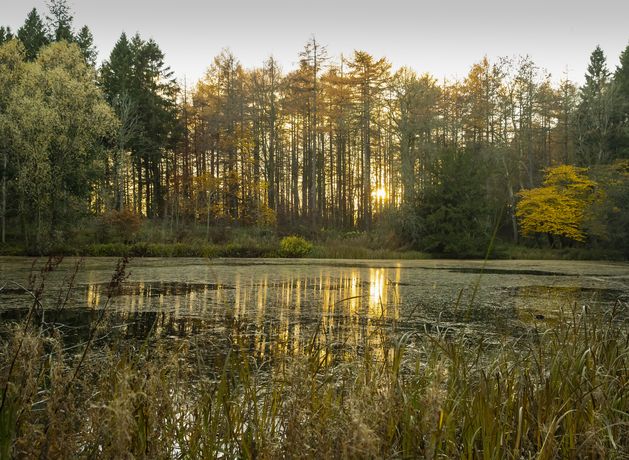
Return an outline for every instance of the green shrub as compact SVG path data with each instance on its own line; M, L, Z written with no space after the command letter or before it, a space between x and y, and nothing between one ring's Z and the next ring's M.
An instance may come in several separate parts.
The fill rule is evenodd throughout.
M303 257L309 255L313 248L313 244L309 242L303 238L298 236L289 236L283 238L280 242L280 247L279 252L280 256L285 257Z
M105 243L103 244L93 244L85 247L81 254L88 256L101 257L110 257L117 256L115 257L126 255L129 253L129 246L122 243Z
M249 258L268 257L273 257L275 253L275 248L266 244L229 243L229 244L222 246L218 249L218 256L223 257Z
M141 216L127 209L119 211L112 210L98 217L97 222L98 233L102 242L119 242L128 243L134 240L140 228L142 221Z
M121 243L107 243L105 244L94 244L83 247L80 253L82 255L98 257L109 256L111 257L116 256L153 257L204 257L209 258L219 256L217 247L213 245L176 243L177 244L149 243L137 243L132 245L128 245Z
M23 247L18 245L0 244L0 255L5 256L22 256L27 255L27 250Z

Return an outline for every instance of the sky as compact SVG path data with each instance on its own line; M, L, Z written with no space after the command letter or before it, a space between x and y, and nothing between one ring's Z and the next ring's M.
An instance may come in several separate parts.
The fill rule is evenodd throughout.
M357 49L369 52L378 58L385 55L395 68L408 66L421 73L429 72L439 79L464 78L471 66L487 55L491 61L501 56L530 56L538 66L547 70L556 82L566 75L573 81L582 82L590 54L597 44L605 51L610 71L616 68L619 54L629 43L629 0L483 0L479 1L451 0L313 0L69 0L69 4L74 11L76 29L87 23L93 33L100 60L105 59L123 30L130 35L139 32L143 38L153 38L165 54L166 60L179 80L189 85L201 78L215 56L228 47L247 68L258 66L271 54L278 60L285 72L295 68L299 51L313 34L333 58L342 54L349 56ZM21 26L29 10L36 6L42 16L46 15L46 0L0 0L0 24L10 26L14 30Z

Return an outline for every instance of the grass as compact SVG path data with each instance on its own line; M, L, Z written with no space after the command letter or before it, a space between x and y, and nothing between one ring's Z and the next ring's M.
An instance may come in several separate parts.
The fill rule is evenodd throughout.
M306 237L308 244L312 244L312 250L289 255L331 259L408 259L451 258L442 254L430 254L410 249L401 242L393 230L387 227L376 227L371 232L347 231L331 229L314 230L303 226L285 235L273 228L231 226L223 224L208 228L199 224L181 225L176 229L158 220L143 220L138 230L126 232L121 229L114 231L111 225L98 225L88 220L67 234L64 242L44 243L39 247L30 247L17 243L0 244L0 256L37 256L46 255L131 257L230 257L265 258L286 257L288 253L282 249L282 240L293 235ZM567 247L556 249L545 247L533 247L534 240L528 240L519 245L498 240L495 250L490 255L491 259L554 260L626 260L626 255L621 251L607 248ZM9 235L15 241L16 235Z
M6 327L0 351L0 388L3 392L0 414L0 458L30 458L384 458L627 458L629 454L629 336L626 325L627 306L618 302L612 311L596 314L573 307L544 329L534 328L523 337L496 344L481 337L437 328L403 334L383 350L366 344L339 359L334 357L335 343L317 346L313 338L295 354L261 366L245 349L226 350L222 366L209 369L203 362L203 349L195 347L194 340L172 343L110 341L96 347L96 340L109 332L105 321L98 321L83 344L68 346L60 329L41 321L41 297L48 273L56 268L54 259L26 289L32 301L27 320ZM113 274L107 296L113 296L125 277L124 264ZM48 306L46 318L65 307L64 295L59 295L56 305ZM64 289L71 289L73 276Z
M53 254L70 256L111 257L193 257L214 258L218 257L251 258L274 258L287 256L281 251L279 239L269 239L259 240L253 237L244 241L238 240L222 243L205 243L200 241L171 243L151 243L147 242L129 243L94 243L75 246L69 245L56 245L44 250L14 245L0 245L0 256L36 256ZM314 242L312 250L305 257L324 259L389 259L418 260L441 256L408 249L375 248L370 245L350 240L339 239ZM617 253L607 250L601 250L578 248L551 249L501 244L490 259L549 260L626 260L621 253Z
M210 258L223 257L246 258L268 258L287 257L286 251L281 250L280 240L258 240L252 238L245 241L231 241L226 243L216 244L199 242L185 243L150 243L142 242L130 244L120 243L95 243L78 246L64 245L52 246L43 252L45 256L50 254L71 256L110 257L201 257ZM375 249L346 242L326 242L314 244L312 249L306 254L299 254L299 257L305 256L315 258L346 259L427 259L428 255L420 252L385 249ZM38 249L30 249L18 246L8 246L4 247L0 245L0 255L9 256L39 256L42 252Z
M375 249L363 246L356 246L345 243L329 243L325 244L316 244L312 252L309 257L327 259L401 259L406 260L425 259L429 259L430 255L422 252L411 250L395 250L383 248L379 249Z
M608 248L565 247L565 248L532 247L524 245L517 245L502 242L498 244L495 253L495 257L500 259L539 260L611 260L618 261L627 260L627 256L620 250L612 250Z
M80 246L60 245L54 246L42 252L46 255L51 254L69 256L112 257L203 257L207 258L224 257L277 257L277 250L274 245L264 244L251 244L235 242L220 245L196 243L149 243L142 242L133 244L117 243L97 243ZM0 247L0 254L8 256L35 256L42 255L38 249L18 248L12 246L4 250Z

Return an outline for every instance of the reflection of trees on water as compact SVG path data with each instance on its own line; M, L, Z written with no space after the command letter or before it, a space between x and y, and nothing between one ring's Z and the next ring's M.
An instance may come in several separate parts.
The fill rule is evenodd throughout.
M625 298L623 292L615 289L595 288L590 288L579 286L555 286L532 285L508 288L508 293L514 300L515 310L520 321L528 323L536 319L543 319L547 321L556 320L561 310L568 310L575 306L581 308L585 305L591 309L596 310L601 308L605 309L619 300Z
M367 343L381 347L387 344L387 329L399 319L400 295L399 289L400 269L373 268L366 271L352 269L344 271L338 276L333 276L321 269L318 275L309 277L287 275L282 279L270 277L268 273L247 277L236 274L230 283L203 284L130 282L112 304L125 335L134 338L145 338L150 331L157 337L174 337L183 338L202 335L218 349L230 347L246 350L263 359L285 354L297 355L310 346L333 350L335 355L354 351ZM96 310L103 301L104 285L94 284L86 288L86 303Z
M514 308L518 319L526 324L536 320L554 321L558 315L558 312L562 309L570 308L582 299L582 289L579 287L568 287L536 286L523 286L511 289L514 300Z
M194 282L154 281L140 277L173 278L178 274L139 273L140 278L128 280L109 306L107 336L101 343L122 337L126 340L162 340L187 341L205 353L209 360L215 362L229 350L240 349L263 361L285 355L297 356L311 346L321 350L326 359L339 359L364 349L366 344L384 352L402 332L412 330L420 331L437 324L473 334L479 330L517 336L539 317L551 321L554 311L585 300L591 306L593 300L607 301L619 292L559 286L486 287L474 302L468 301L472 295L475 277L465 279L450 277L448 271L441 270L445 277L423 270L420 275L407 271L401 283L402 267L395 265L377 268L313 266L305 269L268 265L266 271L228 268L212 272L211 283ZM91 271L87 280L73 291L69 307L58 319L67 333L67 342L76 343L86 339L89 329L105 302L107 284L91 278ZM444 288L444 283L458 282L463 296L456 306L457 293ZM19 318L22 310L0 311L0 320ZM561 283L578 282L577 277L564 277ZM13 303L15 299L7 293L3 295ZM506 275L503 270L489 277Z

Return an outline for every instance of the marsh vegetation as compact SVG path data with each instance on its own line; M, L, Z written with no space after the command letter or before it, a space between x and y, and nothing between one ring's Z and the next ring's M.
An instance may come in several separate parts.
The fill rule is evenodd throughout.
M132 262L131 268L123 262L107 282L108 262L86 260L84 266L52 260L31 270L25 261L13 259L10 272L27 278L23 286L9 281L0 293L4 301L1 358L2 390L0 441L3 456L63 458L124 457L152 458L397 457L527 458L586 457L625 458L629 441L629 392L626 271L624 265L540 263L526 266L437 263L381 264L376 269L371 262L290 262L252 265L233 260L211 267L199 260ZM479 277L485 291L512 301L501 307L482 295L473 300L474 282ZM441 279L442 304L428 305L425 288ZM592 288L588 276L608 285L606 291ZM195 282L180 282L185 267ZM465 290L447 289L456 278ZM421 291L424 304L407 295Z

